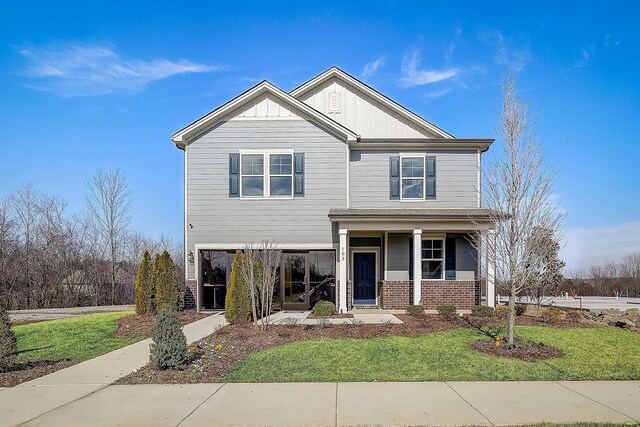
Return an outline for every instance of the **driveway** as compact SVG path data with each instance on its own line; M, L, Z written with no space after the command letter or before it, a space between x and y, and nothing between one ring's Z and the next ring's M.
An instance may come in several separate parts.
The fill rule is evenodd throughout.
M14 310L8 311L10 318L13 323L25 323L74 317L80 316L88 314L127 311L134 311L134 305L113 305L111 306L100 306L80 307L62 308L40 309Z

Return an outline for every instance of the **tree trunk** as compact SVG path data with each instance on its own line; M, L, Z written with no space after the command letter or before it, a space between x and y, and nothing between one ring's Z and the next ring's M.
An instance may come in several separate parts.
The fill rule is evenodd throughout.
M508 324L509 322L508 331L508 337L507 344L511 347L514 343L515 316L515 313L516 285L512 283L510 289L509 302L508 309L509 307L508 316Z

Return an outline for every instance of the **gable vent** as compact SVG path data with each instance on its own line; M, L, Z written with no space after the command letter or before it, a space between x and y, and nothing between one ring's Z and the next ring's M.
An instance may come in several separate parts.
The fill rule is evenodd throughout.
M340 111L340 93L337 93L333 92L335 93L330 93L328 94L329 98L329 107L328 112L331 113L339 113Z

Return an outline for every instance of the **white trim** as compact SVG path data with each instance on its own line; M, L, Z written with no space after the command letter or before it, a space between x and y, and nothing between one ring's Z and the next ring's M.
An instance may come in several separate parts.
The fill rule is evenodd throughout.
M346 206L348 210L350 207L350 149L348 143L345 148L346 152Z
M249 149L239 150L239 200L264 200L283 199L288 200L294 198L294 171L295 165L294 150L290 149L280 150L272 150L270 149L264 150ZM242 176L251 177L258 177L261 175L243 175L242 170L242 157L245 155L262 155L263 159L263 172L262 176L263 180L263 196L243 196L242 191L243 187ZM270 182L271 178L270 167L270 159L271 155L287 155L291 156L291 173L288 175L274 175L277 176L289 176L291 179L291 195L270 195Z
M426 199L426 155L406 155L400 154L399 168L400 188L400 202L424 202ZM403 173L402 160L405 158L410 158L414 159L417 158L422 159L423 164L422 189L422 198L407 198L403 197L402 185L404 179L421 179L416 177L403 177Z
M441 281L446 279L445 270L446 239L446 235L441 236L437 235L422 234L421 243L421 247L420 256L421 264L423 260L432 261L441 261L441 277L433 279L426 279L421 276L421 280L426 281ZM432 240L430 241L438 240L442 241L442 258L422 258L422 243L426 240ZM433 248L430 250L434 250Z
M355 300L354 295L354 270L353 272L354 264L354 253L376 253L375 260L376 271L375 276L375 306L379 305L378 296L378 283L380 280L380 247L354 247L350 249L350 255L349 259L351 265L349 271L351 283L352 290L351 301L352 306Z
M335 250L336 246L332 244L321 243L317 244L303 244L287 243L285 244L277 243L277 249L286 250L323 250L330 249ZM223 244L217 243L201 243L193 245L196 251L203 250L239 250L244 248L247 243L227 243Z
M359 136L352 131L336 122L267 81L263 81L252 88L173 134L171 138L173 142L182 148L187 144L189 139L212 127L229 113L250 100L264 93L268 93L300 111L327 129L331 130L345 138L346 142L356 141Z
M345 229L339 229L339 248L338 252L339 272L339 313L347 313L347 268L348 270L347 262L348 240L348 231Z
M183 186L184 193L183 198L184 202L183 221L184 221L183 226L184 235L183 238L184 261L185 269L184 273L185 277L185 287L186 285L186 281L189 280L189 265L188 254L189 250L188 243L188 211L187 207L188 203L188 190L187 185L188 181L187 177L188 177L187 171L188 165L188 156L187 149L185 146L184 153L184 168L183 175L184 179Z
M421 257L422 241L422 229L414 229L413 232L413 304L418 306L421 302L421 293L422 271Z
M298 98L308 91L333 77L337 77L350 84L356 88L415 124L426 129L430 132L445 138L454 138L452 135L407 109L403 106L392 100L384 96L379 92L364 84L338 68L334 66L327 70L290 92L291 96Z
M388 251L389 253L388 244L388 231L385 230L384 233L384 274L383 276L385 281L388 280Z
M477 178L477 207L480 208L481 206L481 154L480 150L477 150L477 171L478 169Z

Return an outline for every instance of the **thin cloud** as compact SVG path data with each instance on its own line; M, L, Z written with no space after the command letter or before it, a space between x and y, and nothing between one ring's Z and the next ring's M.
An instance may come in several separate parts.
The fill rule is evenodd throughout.
M612 261L618 262L628 255L640 252L640 222L629 222L608 227L598 228L576 228L567 230L565 236L566 243L559 256L567 263L566 270L570 272L587 269L593 265L597 265Z
M430 99L436 99L446 95L453 90L450 88L443 88L445 89L441 89L429 92L424 95L425 98Z
M581 54L581 59L574 63L573 68L581 68L589 64L593 55L595 48L592 44L591 46L583 48L582 47Z
M402 71L402 76L399 81L400 85L405 88L407 87L430 84L450 79L454 77L458 74L458 70L455 68L440 70L430 70L420 69L420 60L421 58L419 50L415 50L410 54L403 57L401 69Z
M182 59L176 60L162 59L144 60L123 58L109 46L73 44L72 45L43 48L25 48L18 51L29 63L26 74L34 80L30 86L36 89L54 93L64 97L102 95L119 92L133 92L145 89L150 83L176 75L213 72L223 70L220 66L200 64Z
M518 46L511 40L504 36L503 32L496 30L481 33L481 39L488 43L494 47L493 61L497 64L502 65L507 65L517 72L522 70L531 60L531 56L530 49L525 46Z
M384 65L384 61L385 62L383 58L379 58L374 61L364 65L361 75L364 77L370 77L376 73L380 67Z

